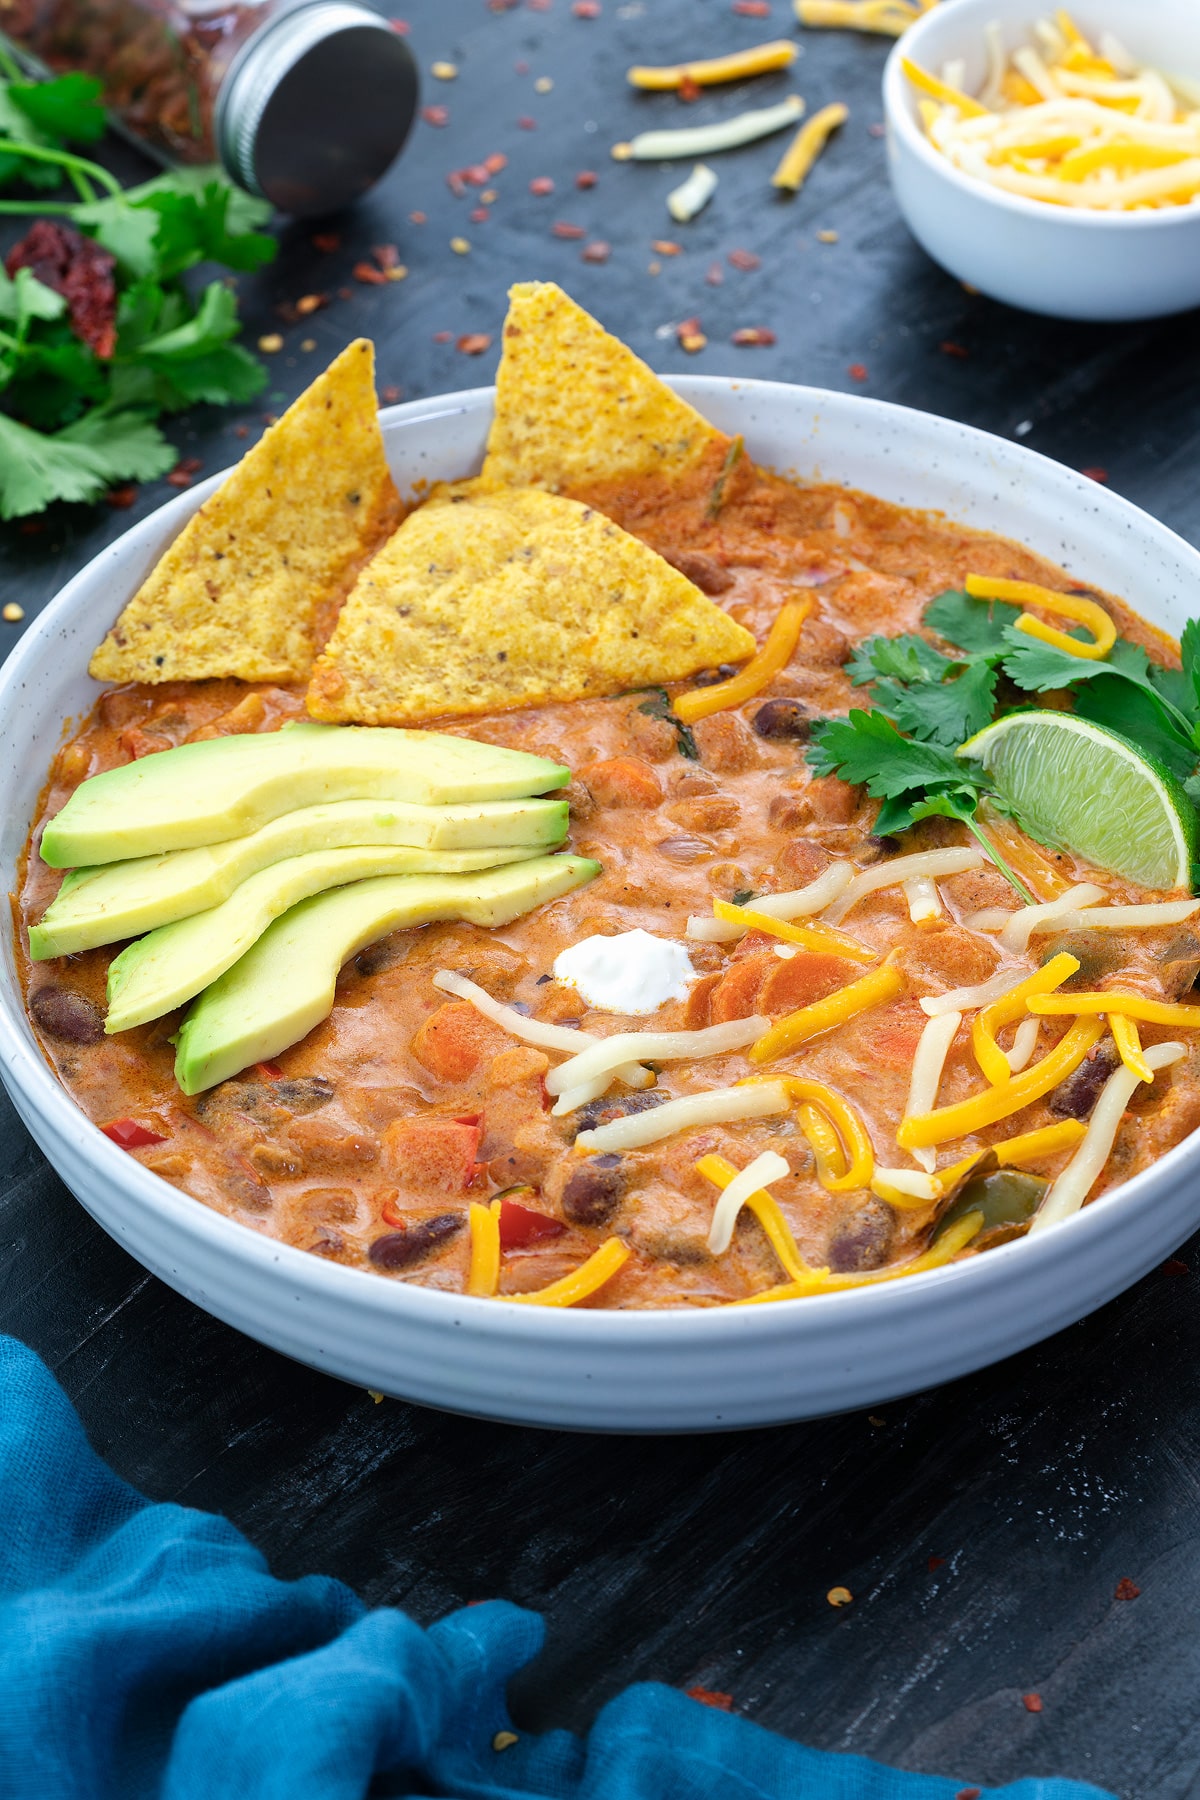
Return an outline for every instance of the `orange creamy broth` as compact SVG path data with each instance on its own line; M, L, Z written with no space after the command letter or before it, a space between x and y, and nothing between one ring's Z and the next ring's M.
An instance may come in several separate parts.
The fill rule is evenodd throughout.
M635 1253L588 1305L629 1308L719 1304L776 1284L782 1272L756 1220L744 1213L728 1253L714 1258L705 1246L717 1190L692 1167L708 1151L742 1166L768 1147L782 1152L793 1172L772 1187L805 1259L847 1272L902 1261L927 1246L931 1212L895 1210L866 1192L830 1195L819 1186L810 1148L791 1116L695 1130L627 1154L606 1170L570 1150L578 1119L549 1116L541 1079L552 1061L432 987L437 968L454 969L541 1019L577 1022L590 1033L700 1025L761 1010L776 1018L862 973L859 964L780 958L758 933L732 945L688 944L698 978L687 999L646 1019L589 1011L573 990L546 978L559 951L589 935L637 928L682 939L688 917L745 888L760 893L802 886L837 857L868 867L895 850L870 835L876 807L859 789L808 773L802 740L762 737L753 722L767 699L792 700L814 717L859 703L841 665L859 637L916 629L927 600L973 571L1067 586L1062 571L1011 543L832 486L796 487L744 464L735 470L717 519L704 516L715 470L705 463L683 484L638 483L580 494L673 560L761 639L783 599L803 587L816 602L791 663L755 700L694 727L700 762L680 756L673 727L640 711L642 695L500 714L444 727L552 757L571 766L572 847L604 864L596 881L498 932L451 924L398 933L361 953L341 973L333 1015L275 1062L186 1100L175 1086L170 1038L180 1015L106 1039L100 1036L106 967L119 946L22 968L32 1015L47 1057L76 1101L97 1124L132 1116L167 1140L131 1154L193 1197L259 1231L350 1266L373 1268L368 1249L383 1236L436 1223L423 1257L388 1277L459 1293L468 1265L467 1204L520 1181L531 1185L520 1202L559 1221L562 1233L504 1253L500 1293L536 1290L572 1270L614 1233ZM1002 966L1029 971L1050 949L1072 949L1084 964L1074 983L1179 998L1200 967L1200 941L1187 927L1035 937L1030 956L1011 958L961 920L983 906L1014 906L1012 889L988 867L940 882L946 917L914 927L898 887L868 896L842 926L870 946L895 952L905 991L769 1067L822 1080L860 1106L882 1164L908 1163L894 1145L924 1016L918 998L986 978ZM30 840L84 776L213 730L270 730L304 711L301 691L215 682L110 690L59 755ZM1134 1101L1098 1190L1135 1174L1200 1123L1200 1058L1191 1054ZM742 1052L665 1067L658 1087L672 1096L731 1084L751 1069ZM945 1147L942 1162L1056 1120L1052 1096L998 1125ZM938 1103L963 1099L985 1085L970 1053L968 1016L948 1056ZM21 939L55 894L61 876L30 855L18 902ZM1106 600L1123 634L1170 662L1174 647L1120 603ZM910 832L905 850L963 841L962 827L939 819ZM1114 902L1158 897L1106 875L1100 878ZM1067 856L1048 857L1067 882L1093 873ZM1067 1022L1045 1019L1036 1056L1045 1055ZM1065 1151L1037 1166L1051 1177L1066 1163Z

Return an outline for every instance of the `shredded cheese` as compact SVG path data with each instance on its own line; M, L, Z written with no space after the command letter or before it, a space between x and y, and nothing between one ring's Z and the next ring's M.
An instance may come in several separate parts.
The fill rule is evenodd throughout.
M576 1136L574 1150L583 1154L617 1152L640 1148L682 1131L788 1111L788 1097L783 1083L773 1081L704 1092L674 1099L653 1110L621 1118Z
M701 1029L672 1032L619 1032L606 1039L593 1040L584 1051L545 1074L546 1091L557 1096L606 1074L610 1076L630 1061L696 1059L749 1047L770 1029L769 1019L757 1016L727 1021Z
M868 1185L874 1165L874 1151L865 1124L851 1103L825 1084L808 1077L781 1075L777 1077L750 1076L743 1085L755 1085L767 1082L782 1087L790 1099L799 1103L798 1121L814 1152L818 1166L818 1179L828 1192L853 1191Z
M723 1190L714 1212L707 1243L711 1254L720 1255L729 1250L736 1221L741 1208L757 1191L791 1174L787 1161L776 1152L768 1150L761 1153L742 1172L735 1171L729 1181L719 1183ZM695 1166L700 1173L708 1175L707 1159L701 1159Z
M902 975L888 960L883 965L822 1000L797 1010L775 1023L749 1050L750 1060L761 1063L789 1053L811 1039L870 1008L883 1003L900 993L904 984Z
M535 1292L503 1296L511 1303L558 1307L568 1307L591 1296L625 1265L631 1254L630 1246L617 1237L609 1239L575 1271Z
M496 1295L500 1270L499 1201L489 1207L473 1201L469 1206L468 1219L470 1238L470 1260L465 1292L473 1296L489 1297Z
M705 164L697 163L689 177L667 195L667 208L675 222L686 223L697 217L712 197L718 185L718 178L715 172Z
M942 994L921 999L918 1004L931 1019L948 1012L964 1012L984 1006L1010 992L1026 978L1022 972L1008 969L999 972L981 983L950 990Z
M916 853L888 859L861 872L845 888L841 895L824 911L823 922L831 926L839 925L856 904L869 893L913 879L938 879L977 868L986 860L982 850L973 845Z
M1050 922L1034 922L1030 935L1050 929L1068 930L1085 929L1112 929L1117 930L1144 929L1179 923L1191 918L1200 906L1200 899L1124 906L1097 906L1060 913Z
M978 1233L983 1223L983 1214L974 1210L944 1230L930 1249L908 1262L861 1274L836 1275L826 1271L806 1281L784 1284L728 1304L736 1306L805 1297L811 1294L829 1293L908 1277L944 1266L962 1251Z
M791 95L774 107L749 111L713 125L641 132L627 143L614 146L613 159L653 161L698 157L737 147L788 128L804 114L805 103L799 95Z
M584 1032L529 1018L515 1009L497 1001L481 987L455 971L437 970L432 978L432 986L471 1003L481 1014L522 1040L538 1047L578 1053L580 1044L597 1045L606 1041ZM645 1088L654 1085L654 1075L636 1063L627 1063L613 1073L634 1088Z
M1018 1023L1012 1045L1008 1050L1003 1052L1013 1073L1019 1072L1027 1066L1035 1050L1040 1032L1040 1021L1033 1017L1027 1017Z
M944 909L936 883L927 877L910 877L901 884L908 907L911 922L915 924L926 923L942 915Z
M1114 1042L1125 1067L1141 1081L1153 1082L1153 1070L1142 1051L1140 1036L1135 1022L1126 1015L1114 1013L1109 1016L1109 1026Z
M1125 1109L1143 1076L1123 1064L1109 1078L1092 1113L1085 1135L1074 1156L1049 1190L1030 1227L1030 1236L1078 1211L1108 1162ZM1149 1047L1144 1057L1153 1073L1170 1066L1186 1055L1186 1045L1176 1042L1165 1042Z
M989 1147L1002 1167L1022 1167L1074 1147L1085 1136L1086 1126L1081 1120L1070 1119L995 1143ZM969 1173L987 1152L977 1151L937 1172L943 1194L949 1193L954 1186Z
M997 1043L997 1031L1023 1017L1031 997L1050 993L1078 971L1080 964L1078 959L1062 951L1039 969L1019 982L977 1014L972 1026L972 1046L978 1065L987 1080L997 1086L1007 1083L1013 1075L1012 1065Z
M924 1115L934 1109L947 1055L962 1018L961 1012L950 1010L931 1017L922 1032L914 1062L904 1113L905 1117ZM936 1153L928 1146L913 1151L914 1158L929 1173L936 1167Z
M965 118L986 116L987 109L970 96L947 84L918 66L910 58L902 57L901 63L904 73L912 85L942 105L956 109Z
M1078 1019L1108 1015L1115 1010L1132 1020L1185 1029L1200 1029L1200 1006L1156 1001L1142 996L1111 991L1097 991L1064 995L1051 994L1031 998L1028 1003L1029 1012L1045 1016L1074 1016Z
M878 961L878 954L855 939L824 924L797 926L757 908L751 908L716 899L713 903L714 915L718 920L740 927L743 933L757 930L808 950L831 952L851 960L867 963Z
M796 17L807 28L840 28L900 38L920 17L927 7L911 4L909 0L795 0Z
M1039 608L1086 626L1093 634L1091 642L1081 640L1047 625L1030 612L1022 612L1015 628L1073 655L1096 660L1106 657L1116 641L1116 626L1108 613L1096 602L1046 588L1037 584L968 574L964 583L967 593L976 598L1001 600Z
M848 108L840 102L825 106L801 127L772 175L772 186L793 193L800 189L832 133L849 118Z
M756 897L753 911L759 914L790 921L818 913L835 901L853 879L856 871L854 865L848 862L835 862L811 883L801 889ZM713 942L732 942L745 935L746 928L715 917L694 916L688 919L687 934L690 938Z
M794 61L800 48L790 40L775 40L755 47L721 57L668 66L633 66L627 72L627 80L633 87L646 91L666 91L678 89L686 84L709 86L786 68Z
M1076 1068L1105 1031L1096 1019L1077 1019L1065 1036L1045 1057L1004 1084L959 1102L903 1121L897 1133L897 1143L906 1150L948 1142L1008 1117L1045 1095Z
M944 1189L935 1174L900 1168L885 1168L877 1166L869 1188L876 1196L890 1202L900 1201L929 1203L939 1198Z
M711 715L742 703L757 694L790 660L795 650L801 627L814 606L811 597L785 602L773 623L764 644L743 670L728 680L708 687L691 690L676 698L673 704L674 715L684 724L691 725Z
M1106 891L1092 883L1082 883L1069 888L1055 900L1044 904L1020 909L1011 915L999 934L999 943L1004 950L1021 955L1027 950L1030 938L1034 933L1055 927L1064 915L1083 909L1089 909L1104 898Z
M815 1274L801 1258L788 1224L774 1198L764 1188L748 1194L744 1202L756 1216L785 1271L792 1280L798 1281L811 1278ZM694 1164L696 1171L714 1183L726 1193L734 1182L740 1178L737 1169L723 1157L710 1153ZM709 1247L717 1253L710 1232ZM764 1159L760 1157L750 1168L756 1168ZM717 1222L714 1214L713 1233ZM771 1179L781 1179L780 1174Z

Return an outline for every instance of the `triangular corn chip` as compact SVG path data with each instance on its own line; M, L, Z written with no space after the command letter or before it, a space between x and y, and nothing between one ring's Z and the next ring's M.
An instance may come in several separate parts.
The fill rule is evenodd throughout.
M156 682L215 677L284 681L303 680L343 598L367 556L401 517L401 504L387 467L375 398L373 346L361 338L347 348L246 455L173 542L91 659L90 672L98 680Z
M578 502L532 489L498 489L481 480L439 490L407 520L362 573L314 670L308 696L309 713L323 721L392 724L580 699L688 677L703 667L744 660L755 652L754 638L657 554L598 512Z
M725 449L730 441L668 387L631 351L554 284L533 282L512 287L496 384L496 400L483 474L497 484L581 493L600 483L649 472L672 479L691 467L715 444Z

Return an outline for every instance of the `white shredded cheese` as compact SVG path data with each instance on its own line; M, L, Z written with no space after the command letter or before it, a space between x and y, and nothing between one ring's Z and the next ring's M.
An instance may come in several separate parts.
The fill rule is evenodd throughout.
M1139 1077L1123 1064L1108 1079L1094 1108L1087 1130L1070 1161L1051 1186L1030 1226L1030 1236L1080 1210L1108 1160L1126 1107L1139 1083ZM1186 1046L1180 1042L1164 1042L1148 1047L1144 1052L1146 1061L1156 1072L1173 1064L1186 1055Z
M539 1047L576 1052L581 1044L601 1044L605 1041L587 1033L547 1022L534 1020L496 1000L478 985L455 971L438 970L431 979L436 988L469 1002L483 1015L523 1041ZM654 1084L654 1075L637 1064L628 1064L613 1073L635 1088L644 1088Z
M904 1116L922 1115L934 1109L947 1054L962 1019L961 1011L947 1010L931 1018L921 1034L914 1061ZM936 1167L936 1151L930 1147L912 1151L913 1158L930 1174Z
M758 897L747 903L751 909L786 922L812 916L831 904L849 886L855 875L855 866L848 862L835 862L811 883L800 889ZM688 919L687 935L694 939L712 942L733 942L745 935L745 929L738 924L704 916L694 916Z
M857 902L866 895L884 887L901 884L910 879L936 879L978 868L985 860L984 852L975 845L916 853L888 859L858 874L823 914L823 922L833 926L838 925Z
M1009 952L1022 953L1027 950L1030 937L1035 932L1053 927L1066 914L1093 906L1105 898L1105 890L1092 883L1082 883L1068 889L1054 901L1039 905L1024 907L1013 913L999 935L999 944Z
M932 1201L941 1197L942 1185L936 1175L903 1168L886 1168L876 1165L871 1184L872 1191L889 1188L915 1199Z
M708 1238L708 1249L715 1255L722 1254L729 1249L738 1214L750 1196L790 1173L788 1162L775 1151L764 1151L736 1176L722 1192L715 1208Z
M635 1016L655 1012L669 999L684 999L697 976L684 945L638 929L610 936L597 933L561 951L552 966L556 980L577 990L590 1009Z
M920 999L919 1004L930 1019L948 1013L960 1013L985 1006L1001 998L1026 978L1029 971L1008 969L1000 971L982 983L950 990L942 994Z
M802 116L805 109L805 101L799 95L790 95L777 106L749 111L712 125L650 131L638 134L629 142L625 156L634 160L654 161L707 155L723 150L735 148L787 128Z
M580 1133L575 1140L575 1149L590 1152L620 1152L641 1147L688 1129L787 1112L790 1103L787 1091L782 1082L766 1082L709 1091L672 1100L655 1109L613 1121L598 1128Z
M545 1080L548 1093L558 1095L605 1074L610 1075L627 1062L664 1061L699 1058L723 1053L750 1046L771 1027L767 1017L755 1016L745 1019L731 1020L700 1029L671 1032L620 1032L606 1039L592 1039L586 1049L546 1075Z
M1081 929L1138 929L1179 923L1192 917L1200 906L1200 898L1182 901L1123 906L1097 906L1058 914L1052 922L1034 924L1033 933L1055 928L1066 930Z
M1040 1018L1030 1015L1018 1023L1012 1047L1007 1051L1003 1052L1013 1073L1018 1073L1027 1066L1036 1047L1040 1029Z
M909 915L912 923L919 924L940 916L943 910L940 895L935 882L928 877L913 876L902 883L902 889L909 907Z
M667 207L673 219L681 223L689 222L701 212L711 198L718 184L718 178L715 172L705 164L698 163L688 178L667 196Z

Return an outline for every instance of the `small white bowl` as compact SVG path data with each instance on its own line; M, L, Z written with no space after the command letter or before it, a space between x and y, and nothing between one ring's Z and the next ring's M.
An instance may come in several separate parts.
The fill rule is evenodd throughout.
M1055 1228L939 1270L862 1289L755 1307L668 1311L552 1310L437 1292L325 1261L208 1208L150 1172L91 1125L49 1068L28 1024L8 931L0 937L0 1075L26 1125L63 1180L96 1220L141 1263L208 1312L274 1349L364 1387L449 1410L532 1425L630 1432L704 1431L770 1424L876 1404L990 1364L1074 1322L1139 1279L1200 1224L1200 1136L1189 1137L1145 1171ZM1024 541L1089 585L1122 594L1150 620L1178 636L1200 582L1200 552L1107 489L1020 446L945 419L864 398L768 382L688 376L671 383L723 431L742 434L755 460L806 479L835 481ZM100 690L86 672L92 647L173 537L222 478L214 475L135 526L77 574L30 628L0 670L0 743L16 747L0 816L0 885L8 892L64 718L87 712ZM382 414L389 461L402 490L478 469L493 408L490 389L412 402Z
M885 67L883 90L892 188L903 217L922 247L949 272L991 297L1034 312L1083 321L1120 321L1164 316L1200 305L1200 203L1126 215L1072 210L1002 192L959 171L928 142L919 119L915 94L900 65L905 56L937 76L947 61L964 60L967 92L976 92L986 75L985 25L999 21L1009 50L1030 41L1032 23L1054 11L1051 0L944 0L899 39ZM1092 38L1111 31L1138 60L1193 79L1200 78L1200 0L1081 0L1071 10L1081 30Z

